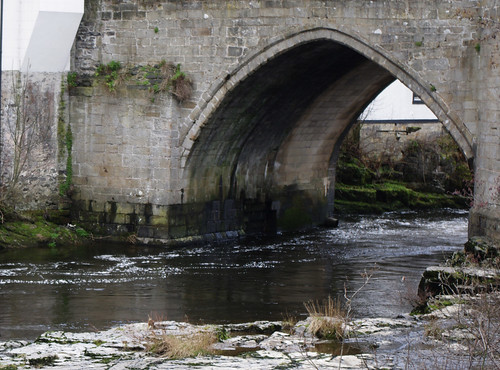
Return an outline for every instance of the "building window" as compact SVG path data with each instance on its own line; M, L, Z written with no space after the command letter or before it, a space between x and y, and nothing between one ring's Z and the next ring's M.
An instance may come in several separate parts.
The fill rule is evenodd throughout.
M424 104L424 103L420 97L414 93L413 92L412 103L413 104Z

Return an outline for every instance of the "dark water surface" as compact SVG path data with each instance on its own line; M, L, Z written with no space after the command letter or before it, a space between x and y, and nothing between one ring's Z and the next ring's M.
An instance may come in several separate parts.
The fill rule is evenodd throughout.
M447 210L432 213L388 213L382 216L361 216L342 220L338 229L320 229L303 234L283 235L270 238L250 238L220 245L203 245L173 248L102 244L90 247L71 247L56 249L31 249L0 252L0 341L13 338L32 339L46 330L82 330L105 329L117 324L147 320L148 316L169 320L212 323L242 322L258 320L281 320L286 313L302 318L305 314L303 302L311 299L318 300L342 294L345 286L350 295L363 284L362 271L375 269L370 281L355 298L353 303L358 317L377 316L392 316L409 311L411 307L405 297L415 293L421 273L428 266L441 262L456 250L461 249L467 238L467 213Z

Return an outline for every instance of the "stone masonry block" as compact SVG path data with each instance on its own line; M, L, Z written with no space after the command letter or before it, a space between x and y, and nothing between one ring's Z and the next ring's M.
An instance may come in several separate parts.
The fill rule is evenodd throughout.
M116 207L116 212L119 214L128 214L137 213L136 210L136 205L131 203L118 203Z

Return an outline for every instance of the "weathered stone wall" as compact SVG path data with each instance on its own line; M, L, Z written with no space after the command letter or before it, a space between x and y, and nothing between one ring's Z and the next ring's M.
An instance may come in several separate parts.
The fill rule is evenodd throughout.
M447 134L442 124L438 122L432 123L394 123L391 122L387 123L361 123L359 143L360 154L371 161L378 162L395 162L400 161L403 157L403 151L412 141L416 141L428 143L434 143L442 137ZM407 133L407 129L418 128L418 131Z
M442 122L469 158L474 157L474 135L477 139L476 175L491 185L493 176L499 173L498 134L492 135L498 124L498 78L495 67L498 59L498 42L480 29L485 18L497 25L496 7L488 8L493 1L409 1L398 0L370 2L363 0L345 1L141 1L89 0L75 46L73 67L81 75L92 75L97 65L115 60L131 66L157 63L163 60L180 65L193 82L194 91L190 100L180 103L167 94L152 101L149 93L125 82L112 94L100 86L76 88L71 98L70 116L74 131L74 168L75 200L79 202L80 216L113 225L128 224L127 231L142 223L149 230L163 230L168 237L173 226L187 222L199 212L199 204L205 204L204 224L217 225L215 231L244 227L247 221L240 211L260 202L257 219L264 220L275 212L285 212L277 200L305 191L322 210L332 191L334 181L335 151L343 134L358 112L393 78L398 78L419 95ZM189 205L198 211L181 211L184 222L171 221L173 206ZM183 228L181 237L213 229L209 227ZM305 71L271 61L288 60L303 64ZM352 69L338 57L355 51ZM360 79L356 70L374 78L368 84ZM496 207L483 190L488 212ZM322 91L304 81L309 74ZM336 84L352 88L343 96ZM278 107L289 122L272 112ZM328 112L328 100L336 103L333 111ZM335 70L342 71L342 76L331 76ZM490 217L492 225L498 228L498 221ZM336 57L338 64L325 65ZM484 232L481 227L472 233Z
M21 73L12 71L2 73L2 98L1 171L2 195L3 201L19 210L33 210L58 209L62 199L59 195L59 184L64 179L66 166L66 154L63 134L68 117L65 108L67 96L61 89L62 73ZM58 123L63 126L58 131Z
M498 36L500 29L500 9L494 1L488 1L477 11L480 18L479 26L477 32L477 57L471 67L474 78L474 87L475 105L471 102L467 105L469 117L477 122L476 141L475 178L475 186L474 205L470 214L469 235L486 235L500 242L500 107L499 103L500 95L500 75L498 71L500 64L500 54ZM477 15L467 13L467 17L472 18Z

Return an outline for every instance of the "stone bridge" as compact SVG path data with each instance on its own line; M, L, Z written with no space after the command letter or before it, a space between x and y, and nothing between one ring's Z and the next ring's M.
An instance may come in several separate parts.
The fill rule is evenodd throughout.
M500 8L495 1L392 0L312 1L299 0L243 1L196 0L192 1L114 0L88 0L72 54L72 68L81 77L93 75L98 65L118 61L130 67L159 64L162 60L179 65L192 82L192 97L182 102L167 94L154 94L124 80L113 93L97 83L70 89L68 116L73 134L73 178L77 216L83 222L98 223L109 232L135 232L146 241L239 231L262 231L320 223L333 212L336 157L342 139L360 113L383 88L397 78L415 92L438 117L475 168L475 204L470 217L470 235L487 235L500 241L499 177L500 173L500 95L499 50Z

